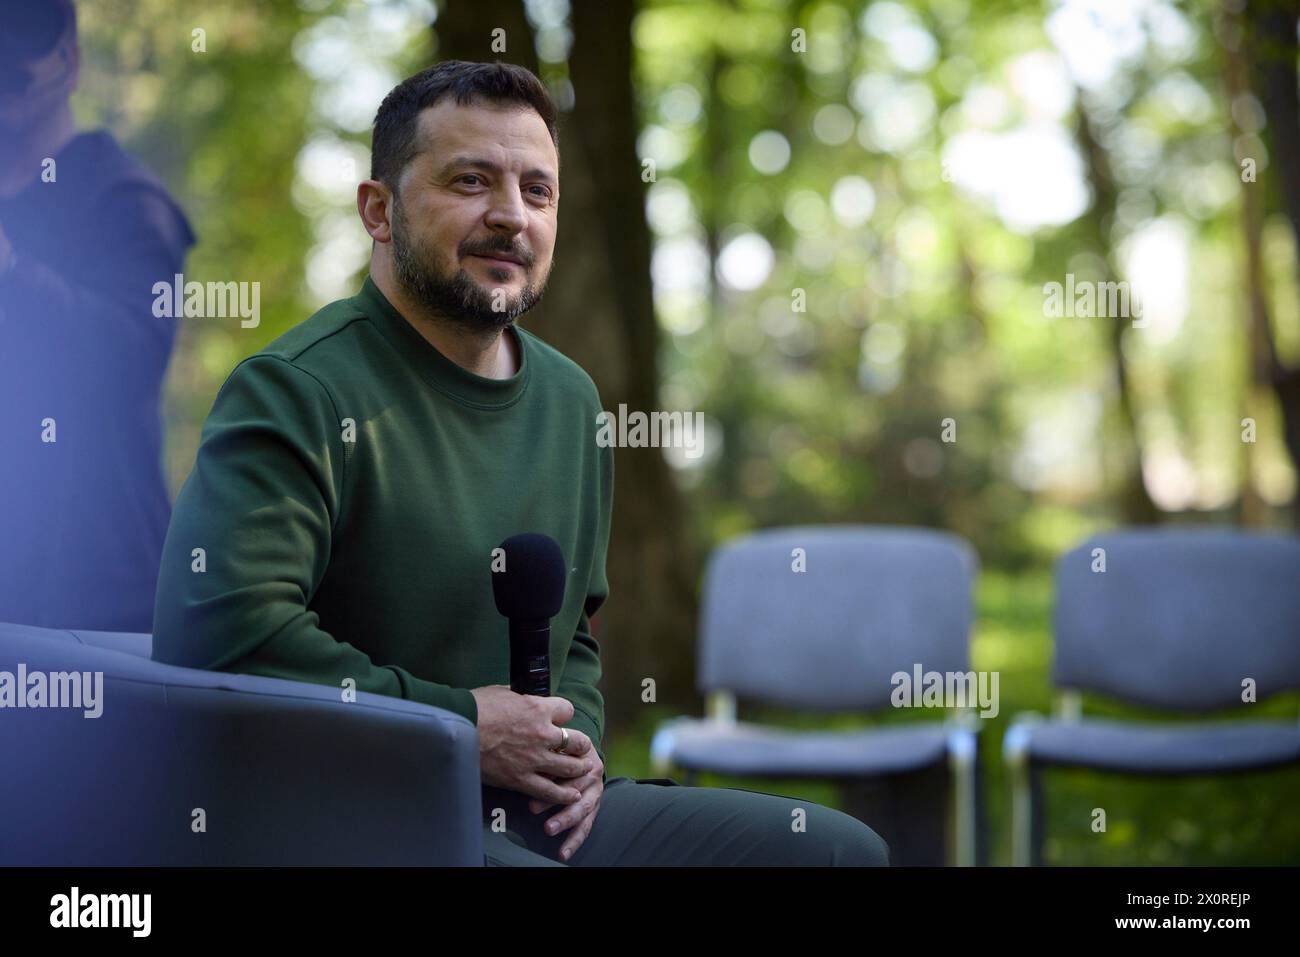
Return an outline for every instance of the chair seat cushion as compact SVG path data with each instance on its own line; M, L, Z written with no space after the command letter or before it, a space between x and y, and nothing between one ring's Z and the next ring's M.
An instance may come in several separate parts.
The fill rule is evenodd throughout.
M951 733L968 734L935 721L840 732L808 732L739 722L729 725L709 721L685 720L673 724L666 732L669 739L664 755L674 764L684 769L742 775L769 775L787 777L873 776L901 773L927 767L946 759L948 737Z
M1070 722L1054 720L1016 726L1008 737L1023 735L1023 747L1033 761L1047 764L1149 774L1196 774L1262 768L1300 761L1300 725L1293 721L1240 721L1186 724L1152 724L1101 719L1084 719Z

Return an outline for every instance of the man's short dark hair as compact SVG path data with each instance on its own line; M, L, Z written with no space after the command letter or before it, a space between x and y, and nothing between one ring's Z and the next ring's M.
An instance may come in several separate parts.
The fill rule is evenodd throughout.
M558 152L555 105L545 87L535 74L523 67L502 62L484 63L448 60L420 72L404 80L385 97L375 117L372 144L371 179L381 181L396 193L401 173L421 149L418 139L418 118L421 111L434 105L445 96L453 96L457 104L464 106L476 97L498 104L512 103L535 110L544 121Z

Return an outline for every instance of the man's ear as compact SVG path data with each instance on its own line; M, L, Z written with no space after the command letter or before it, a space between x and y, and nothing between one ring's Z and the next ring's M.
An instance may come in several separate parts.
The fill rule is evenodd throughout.
M359 183L357 190L357 209L364 227L373 240L380 243L387 243L391 241L392 235L391 219L393 198L390 189L382 182L368 179Z

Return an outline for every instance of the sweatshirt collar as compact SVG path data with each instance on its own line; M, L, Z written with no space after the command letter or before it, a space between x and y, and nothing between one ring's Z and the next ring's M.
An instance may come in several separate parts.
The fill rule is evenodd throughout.
M513 336L519 350L520 366L515 375L504 379L484 377L469 371L446 356L424 338L381 292L368 274L361 290L354 299L359 308L370 318L388 340L432 387L465 405L484 409L507 408L519 400L526 388L531 370L527 338L511 322L504 334Z

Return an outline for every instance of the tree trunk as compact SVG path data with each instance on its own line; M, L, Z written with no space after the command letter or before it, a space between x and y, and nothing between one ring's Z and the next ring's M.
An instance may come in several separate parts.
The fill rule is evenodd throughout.
M1300 95L1297 70L1297 22L1300 5L1294 0L1262 0L1245 6L1247 52L1257 68L1252 71L1253 85L1265 111L1271 151L1268 171L1277 183L1284 210L1292 226L1297 248L1300 249ZM1270 380L1282 411L1284 441L1296 474L1300 477L1300 366L1286 368L1277 355L1271 330L1266 323L1263 328ZM1292 521L1300 529L1300 499L1299 495L1293 502Z
M1141 438L1132 398L1128 366L1122 347L1127 320L1123 317L1112 317L1109 339L1114 365L1119 414L1124 436L1121 455L1119 493L1120 513L1125 524L1152 524L1159 521L1160 515L1145 486L1142 470ZM1117 192L1106 155L1094 132L1081 89L1075 92L1079 102L1076 135L1094 195L1094 207L1085 215L1085 225L1095 252L1106 262L1108 273L1099 279L1109 283L1118 273L1104 224L1114 222L1117 205Z
M1267 290L1268 283L1262 252L1263 206L1258 183L1243 183L1241 195L1241 218L1243 245L1243 285L1247 300L1246 325L1249 347L1249 364L1245 399L1247 411L1261 407L1271 385L1271 371L1276 361L1271 336ZM1249 64L1244 47L1240 16L1232 11L1230 2L1225 7L1220 26L1225 61L1224 88L1229 106L1250 92L1248 74ZM1242 442L1239 520L1244 527L1262 527L1267 525L1267 507L1252 482L1257 443ZM1233 132L1238 135L1245 133L1232 121Z

